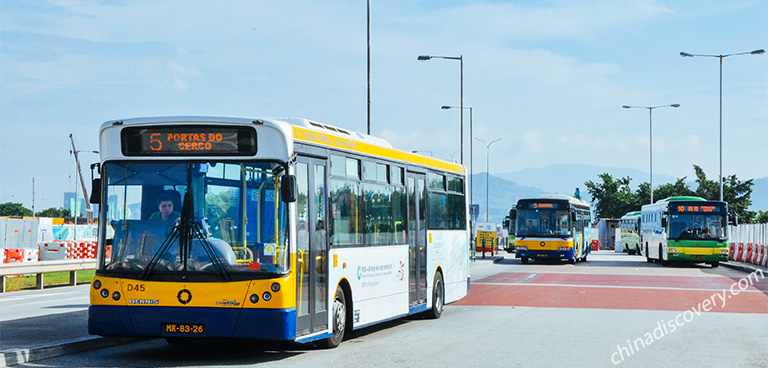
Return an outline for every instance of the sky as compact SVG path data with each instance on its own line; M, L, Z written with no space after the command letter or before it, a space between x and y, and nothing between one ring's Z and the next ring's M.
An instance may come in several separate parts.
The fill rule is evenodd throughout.
M649 106L680 104L680 108L653 109L653 173L694 178L693 163L701 166L710 179L719 177L719 63L716 57L681 58L680 52L714 55L738 53L768 48L768 0L639 0L549 1L371 0L371 134L386 139L397 148L460 161L460 109L442 110L443 105L459 106L463 73L463 106L472 108L472 136L488 142L501 138L489 148L475 139L472 158L473 172L505 173L557 164L581 164L649 170L650 117L647 109L623 109L622 105ZM98 128L106 120L154 116L191 115L261 118L305 118L360 132L367 131L367 71L366 0L206 1L174 0L163 1L1 0L0 5L0 203L18 202L36 210L63 206L63 192L74 192L76 168L69 137L72 133L87 183L91 179L89 164L98 161ZM743 180L768 176L768 54L730 56L723 61L723 172ZM470 164L470 121L467 109L464 116L464 164ZM463 61L440 59L417 61L419 55L462 57Z

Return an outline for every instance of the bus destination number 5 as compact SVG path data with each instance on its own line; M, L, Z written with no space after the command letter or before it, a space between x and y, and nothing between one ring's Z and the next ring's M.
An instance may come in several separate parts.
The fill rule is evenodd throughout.
M153 151L158 151L162 150L162 142L158 139L155 137L161 136L161 133L152 133L150 136L150 149Z

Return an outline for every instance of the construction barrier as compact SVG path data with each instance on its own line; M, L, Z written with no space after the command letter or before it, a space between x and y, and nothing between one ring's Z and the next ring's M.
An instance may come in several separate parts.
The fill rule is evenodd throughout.
M741 225L728 227L729 247L729 259L732 260L768 267L768 224L745 224Z
M70 245L68 241L55 241L48 243L42 243L40 246L39 257L41 261L72 259L71 256L71 250Z
M13 263L22 262L23 260L23 249L5 249L4 252L4 258L3 263Z

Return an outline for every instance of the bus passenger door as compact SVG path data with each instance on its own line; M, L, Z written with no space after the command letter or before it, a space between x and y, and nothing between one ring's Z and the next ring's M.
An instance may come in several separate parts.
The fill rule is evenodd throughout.
M328 301L327 248L326 227L327 222L325 174L326 170L326 165L324 160L302 157L298 157L296 166L297 188L296 216L297 236L297 263L296 267L297 285L297 336L303 335L327 329L328 323Z
M427 286L426 273L426 235L426 184L425 175L419 174L409 173L407 177L408 209L409 257L409 306L412 307L426 303Z

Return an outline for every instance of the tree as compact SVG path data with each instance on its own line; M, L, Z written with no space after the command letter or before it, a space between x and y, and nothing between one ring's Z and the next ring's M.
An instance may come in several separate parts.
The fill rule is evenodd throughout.
M671 197L682 196L694 196L695 192L689 188L688 184L684 183L687 177L683 177L677 179L675 183L667 183L660 186L654 191L654 199L657 200Z
M626 177L619 179L614 179L609 173L603 173L597 176L602 179L602 183L597 183L590 181L584 182L593 200L593 205L596 201L595 212L597 218L620 218L628 212L637 210L638 199L633 192L632 194L629 184L632 178Z
M0 204L0 216L32 216L33 214L31 210L24 207L21 203L16 203L9 202Z
M755 223L768 223L768 211L765 211L759 210L755 218Z
M756 213L748 210L752 203L750 198L752 190L753 178L743 182L737 179L736 175L731 175L723 178L723 200L728 203L728 211L731 218L736 217L740 223L753 223ZM719 181L708 180L703 170L697 165L693 165L697 177L696 182L698 186L694 194L709 200L719 200L720 196L720 190Z
M35 216L42 217L71 217L69 209L51 207L42 211L36 213Z

